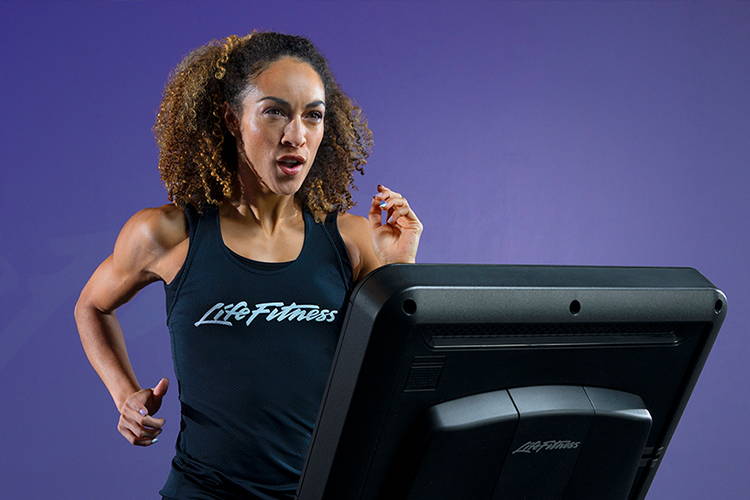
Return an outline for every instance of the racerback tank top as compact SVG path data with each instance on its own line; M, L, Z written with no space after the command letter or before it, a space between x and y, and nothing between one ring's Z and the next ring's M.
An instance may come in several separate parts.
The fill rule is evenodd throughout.
M201 217L190 204L185 209L189 232L189 248L184 264L170 284L165 284L167 319L180 405L180 427L169 474L159 494L180 499L207 498L248 498L269 499L294 498L341 329L342 313L352 287L352 268L336 222L336 212L329 213L324 223L317 223L306 207L303 212L305 226L303 246L297 260L279 263L260 262L243 257L226 246L221 235L218 206L208 205Z

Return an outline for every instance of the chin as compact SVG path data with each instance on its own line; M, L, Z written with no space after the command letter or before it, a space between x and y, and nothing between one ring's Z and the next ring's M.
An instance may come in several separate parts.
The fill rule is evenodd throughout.
M301 187L304 181L298 183L294 183L290 182L283 186L279 186L277 194L282 195L293 195L297 193Z

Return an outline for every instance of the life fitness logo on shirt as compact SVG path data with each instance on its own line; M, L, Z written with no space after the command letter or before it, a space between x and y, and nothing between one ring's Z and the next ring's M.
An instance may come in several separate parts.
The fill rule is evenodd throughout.
M248 326L257 317L264 315L267 322L276 319L280 322L285 320L290 321L301 321L334 322L337 310L322 309L316 304L303 304L299 305L293 302L287 306L282 302L257 303L252 311L244 300L234 304L226 304L218 302L204 313L200 320L194 323L196 327L208 324L214 324L230 326L234 325L233 320L241 321L249 314L245 322Z

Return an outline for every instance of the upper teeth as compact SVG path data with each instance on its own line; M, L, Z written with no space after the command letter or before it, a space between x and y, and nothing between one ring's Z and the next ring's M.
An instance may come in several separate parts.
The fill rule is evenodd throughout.
M279 160L284 163L295 164L300 163L300 161L296 160L285 159L283 160Z

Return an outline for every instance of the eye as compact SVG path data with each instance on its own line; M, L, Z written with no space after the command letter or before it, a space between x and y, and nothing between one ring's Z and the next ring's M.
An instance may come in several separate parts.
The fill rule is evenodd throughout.
M316 118L321 119L323 118L323 114L321 112L317 111L313 111L312 113Z
M278 108L270 108L264 112L268 114L274 111L277 111L283 114L283 111Z

